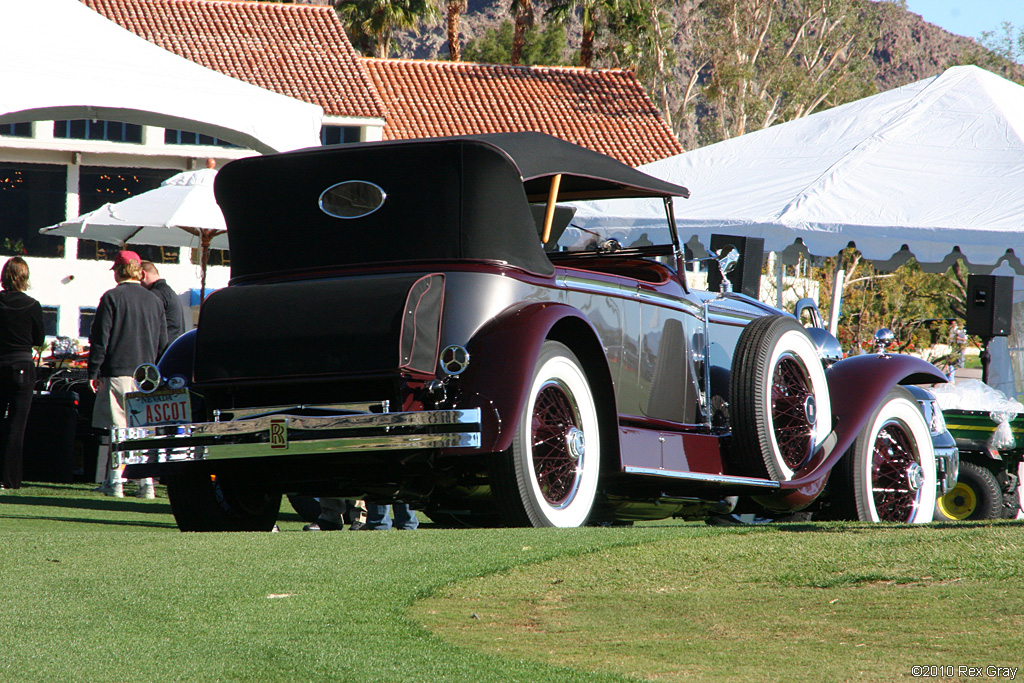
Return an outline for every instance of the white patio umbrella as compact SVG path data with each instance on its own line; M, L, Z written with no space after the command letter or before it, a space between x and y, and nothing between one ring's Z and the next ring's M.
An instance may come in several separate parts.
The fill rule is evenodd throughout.
M124 247L131 244L176 247L201 247L201 297L205 299L206 273L210 248L228 249L227 228L221 211L215 200L213 186L217 171L213 168L214 162L210 160L207 168L180 173L165 180L160 187L134 196L117 203L108 203L95 210L68 221L40 229L42 234L94 240Z

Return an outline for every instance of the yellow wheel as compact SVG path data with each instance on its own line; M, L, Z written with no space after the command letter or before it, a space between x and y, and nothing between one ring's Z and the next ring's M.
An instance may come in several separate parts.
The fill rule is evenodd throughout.
M957 483L955 487L940 498L938 502L939 511L947 518L955 520L961 520L968 519L976 509L977 503L977 498L972 488L963 483Z
M985 467L966 461L960 461L958 482L949 492L936 501L936 521L944 521L998 519L1002 517L1003 499L1000 485L994 474Z

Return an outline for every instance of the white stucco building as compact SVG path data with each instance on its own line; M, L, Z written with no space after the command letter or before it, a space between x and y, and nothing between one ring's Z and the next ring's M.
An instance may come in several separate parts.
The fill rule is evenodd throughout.
M384 120L382 107L330 7L290 7L283 14L261 3L186 3L162 1L82 3L77 0L40 0L30 3L0 0L4 18L0 33L0 259L22 254L31 267L31 294L43 304L48 334L85 339L100 295L115 284L109 270L116 245L37 234L39 229L153 188L172 175L216 161L218 168L235 158L332 142L380 139ZM204 59L186 59L109 20L102 14L130 4L141 27L177 26L180 34L200 33L203 20L214 22L224 13L236 25L277 23L278 31L265 31L274 48L259 40L249 45L250 54L227 41L207 40ZM146 259L153 260L185 304L198 303L199 255L197 249L131 246ZM301 59L278 65L281 49L310 61L323 58L323 51L340 55L334 69L305 70L306 80L323 81L346 74L361 85L362 95L311 96L312 86L288 71ZM207 275L208 290L226 285L228 277L228 252L213 252ZM225 53L246 65L250 77L240 81L226 66ZM272 70L260 69L259 57L276 66ZM176 32L161 29L162 39L173 40ZM222 64L218 71L204 66L203 61Z

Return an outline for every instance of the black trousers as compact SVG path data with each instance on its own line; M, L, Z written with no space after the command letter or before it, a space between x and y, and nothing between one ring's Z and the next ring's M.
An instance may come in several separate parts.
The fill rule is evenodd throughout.
M23 462L23 445L25 430L32 401L35 382L35 367L32 361L20 361L0 365L0 472L4 486L8 488L19 488L22 482Z

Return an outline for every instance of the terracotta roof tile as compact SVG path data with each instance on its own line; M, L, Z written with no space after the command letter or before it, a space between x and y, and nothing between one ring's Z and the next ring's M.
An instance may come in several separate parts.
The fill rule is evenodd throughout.
M406 60L359 59L332 7L229 0L80 0L87 6L153 43L207 67L267 89L321 105L328 116L386 118L385 140L523 130L542 131L615 157L634 166L679 153L684 150L631 72L560 67L529 67Z
M634 166L680 153L684 150L632 72L620 70L599 70L565 67L531 67L389 59L362 59L388 111L384 139L400 139L527 130L541 131L614 157Z
M331 6L300 5L230 0L80 0L86 5L127 29L163 48L207 67L266 89L320 105L329 116L384 118L384 108Z

